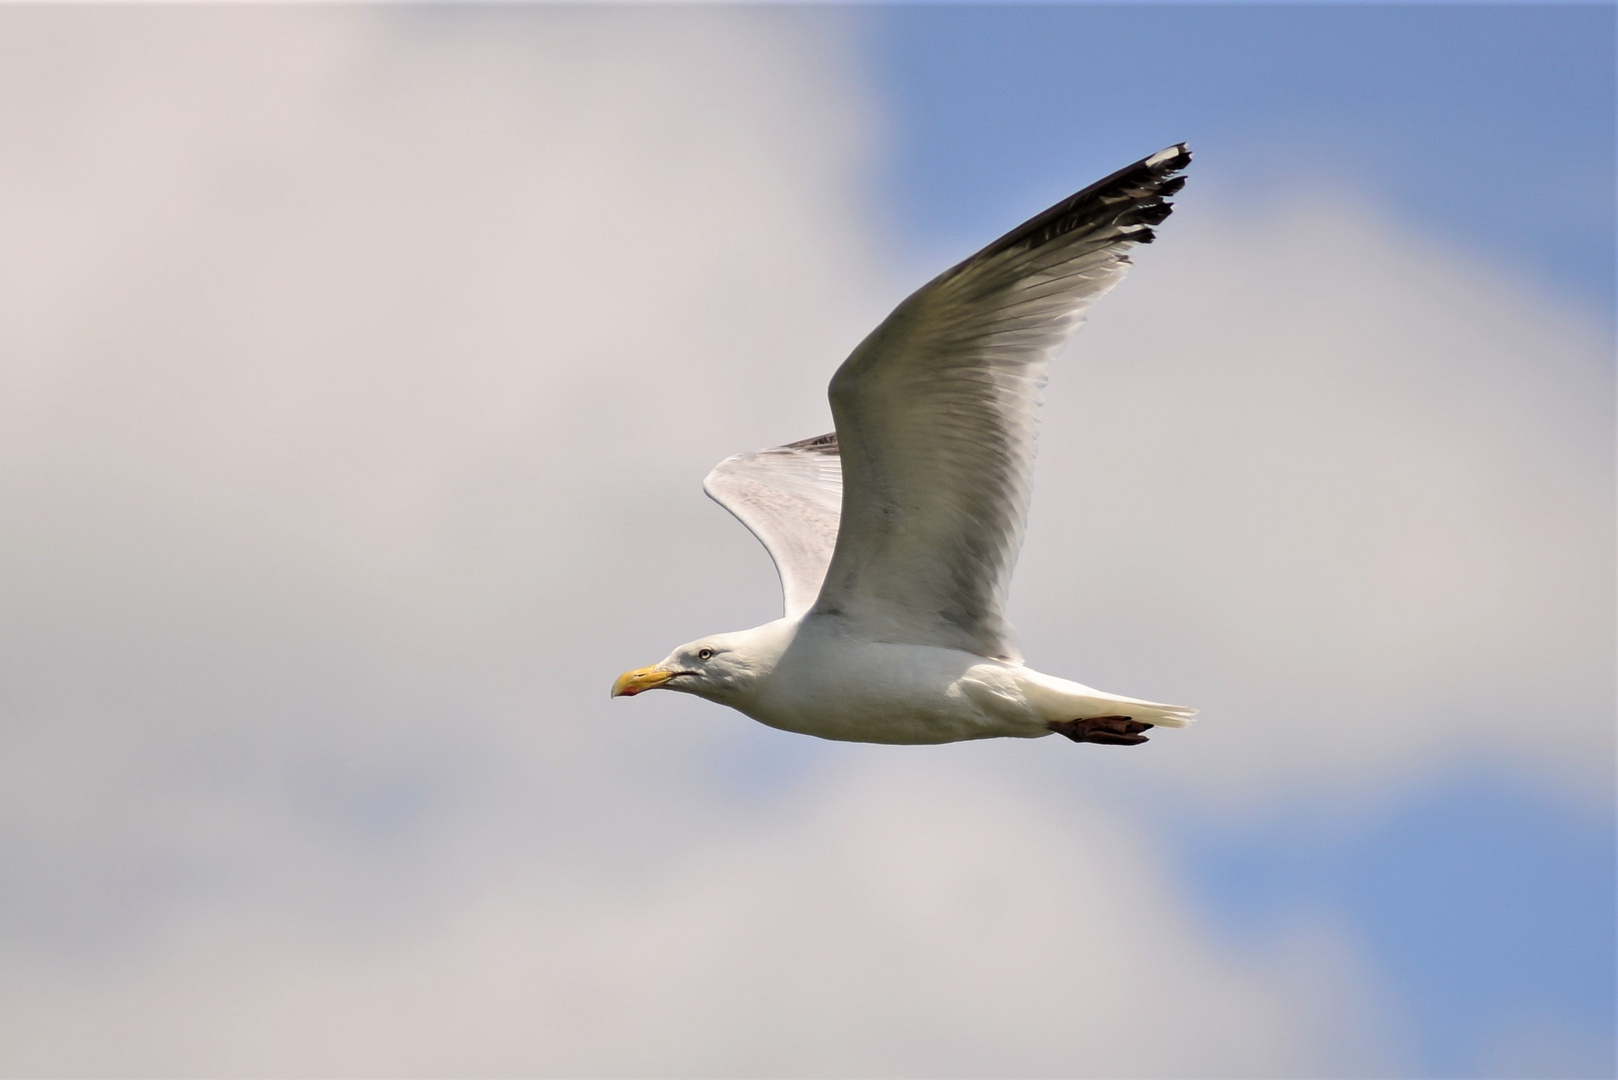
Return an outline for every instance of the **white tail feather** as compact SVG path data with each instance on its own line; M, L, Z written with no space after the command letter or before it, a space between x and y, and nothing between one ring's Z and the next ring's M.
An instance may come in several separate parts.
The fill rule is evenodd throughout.
M1157 726L1171 728L1186 728L1196 716L1197 710L1190 707L1148 701L1111 694L1024 668L1022 683L1025 696L1046 722L1119 715Z

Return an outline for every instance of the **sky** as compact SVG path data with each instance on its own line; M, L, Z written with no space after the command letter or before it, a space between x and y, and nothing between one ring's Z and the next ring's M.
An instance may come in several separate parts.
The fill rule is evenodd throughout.
M1199 7L791 8L0 7L0 461L0 1072L11 1075L1613 1076L1614 1068L1613 10L1609 7ZM823 386L837 362L908 290L1003 230L1103 174L1182 138L1198 153L1175 215L1052 371L1031 524L1011 603L1030 664L1107 690L1201 707L1199 724L1133 750L1007 741L919 749L832 744L784 734L679 694L608 701L612 677L698 635L773 619L781 600L767 556L699 487L715 460L829 429Z
M1202 188L1250 209L1318 190L1367 200L1438 243L1488 261L1612 318L1613 282L1613 17L1610 5L1325 5L907 5L877 10L880 27L867 46L891 123L884 209L901 242L920 251L960 232L993 232L1008 199L1039 201L1070 186L1066 180L1132 156L1143 127L1192 143L1212 174ZM1020 168L1000 167L1013 154Z

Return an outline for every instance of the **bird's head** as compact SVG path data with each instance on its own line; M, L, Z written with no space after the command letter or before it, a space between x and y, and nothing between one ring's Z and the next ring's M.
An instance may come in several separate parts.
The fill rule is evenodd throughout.
M632 696L651 689L676 690L732 705L751 692L760 680L772 670L791 635L783 636L774 623L748 631L708 636L680 646L660 663L623 673L614 681L611 697Z

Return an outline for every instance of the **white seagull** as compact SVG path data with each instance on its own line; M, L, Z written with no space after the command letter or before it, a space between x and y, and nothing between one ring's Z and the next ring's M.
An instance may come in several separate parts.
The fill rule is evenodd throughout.
M1032 670L1022 662L1004 608L1029 505L1038 411L1049 362L1082 322L1087 307L1121 280L1133 245L1151 242L1192 154L1180 143L1125 168L1046 210L925 285L901 303L834 373L829 390L835 433L725 459L707 477L704 490L742 522L768 550L782 581L785 616L752 629L704 637L679 647L658 664L624 673L612 686L614 698L662 687L725 704L771 727L836 740L904 744L1061 734L1077 742L1137 745L1152 726L1185 727L1196 710L1114 695Z

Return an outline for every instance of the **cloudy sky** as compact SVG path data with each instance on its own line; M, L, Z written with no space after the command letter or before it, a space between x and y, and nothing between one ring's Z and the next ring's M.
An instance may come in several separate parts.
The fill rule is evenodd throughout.
M9 1075L1612 1076L1614 1064L1613 10L1609 7L1206 7L536 8L0 8L0 889L0 1069ZM1103 174L1182 138L1199 154L1177 212L1053 372L1033 515L1012 608L1031 664L1111 691L1201 706L1200 724L1129 751L1046 740L909 749L816 743L670 693L609 703L610 679L695 636L769 620L781 603L768 557L699 487L713 461L828 429L824 384L838 361L910 288L1013 224Z

